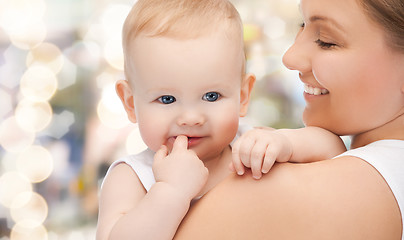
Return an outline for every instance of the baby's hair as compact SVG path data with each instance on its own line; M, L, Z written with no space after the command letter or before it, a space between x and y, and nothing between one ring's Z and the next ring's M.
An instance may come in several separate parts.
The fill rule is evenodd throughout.
M209 34L218 31L224 31L227 37L238 44L243 52L244 57L243 32L243 25L239 13L229 0L138 0L130 12L124 23L122 40L125 59L125 71L126 77L128 77L127 68L130 61L129 53L133 40L140 35L148 37L165 37L177 39L190 39ZM245 59L242 59L243 63L242 75L244 72L244 63Z
M165 36L173 38L190 38L195 37L208 31L215 31L220 24L228 23L229 28L232 24L237 30L242 29L242 25L239 14L232 4L226 0L138 0L126 19L123 30L124 42L128 41L139 34L145 34L151 37L158 36Z

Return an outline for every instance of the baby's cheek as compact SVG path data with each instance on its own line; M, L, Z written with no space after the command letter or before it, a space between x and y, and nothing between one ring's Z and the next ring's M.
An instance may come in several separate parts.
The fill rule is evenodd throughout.
M158 126L154 126L150 124L146 124L142 125L139 122L139 128L141 136L144 142L151 150L156 151L164 144L163 138L162 137L162 133Z
M239 119L238 116L233 116L235 117L227 117L227 120L224 116L222 119L223 121L220 128L218 129L223 133L221 134L232 141L237 132L239 123Z

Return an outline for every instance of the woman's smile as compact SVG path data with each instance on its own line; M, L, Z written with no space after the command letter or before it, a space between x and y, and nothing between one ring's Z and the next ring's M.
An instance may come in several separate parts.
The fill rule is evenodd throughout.
M322 88L314 87L308 84L304 84L304 92L311 95L316 95L316 96L320 95L324 95L329 93L330 92L326 89Z

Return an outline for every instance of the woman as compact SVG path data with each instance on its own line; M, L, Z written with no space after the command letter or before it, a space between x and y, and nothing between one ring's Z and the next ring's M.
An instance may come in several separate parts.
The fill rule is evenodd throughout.
M333 159L307 164L278 164L259 181L252 180L251 176L232 176L224 181L193 206L175 236L179 239L403 239L404 189L404 5L402 0L302 0L300 5L304 23L294 43L284 55L283 62L289 69L298 71L300 79L306 87L305 96L306 103L303 118L306 125L322 127L339 135L352 135L351 150ZM316 88L321 90L321 95L312 94Z

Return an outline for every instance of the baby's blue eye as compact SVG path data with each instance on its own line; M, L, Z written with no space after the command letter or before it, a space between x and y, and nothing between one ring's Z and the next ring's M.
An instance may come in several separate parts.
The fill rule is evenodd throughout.
M175 97L170 95L165 95L160 97L159 96L158 101L159 101L164 104L170 104L176 101Z
M217 101L221 95L219 93L215 92L209 92L205 94L202 98L204 100L211 102Z

